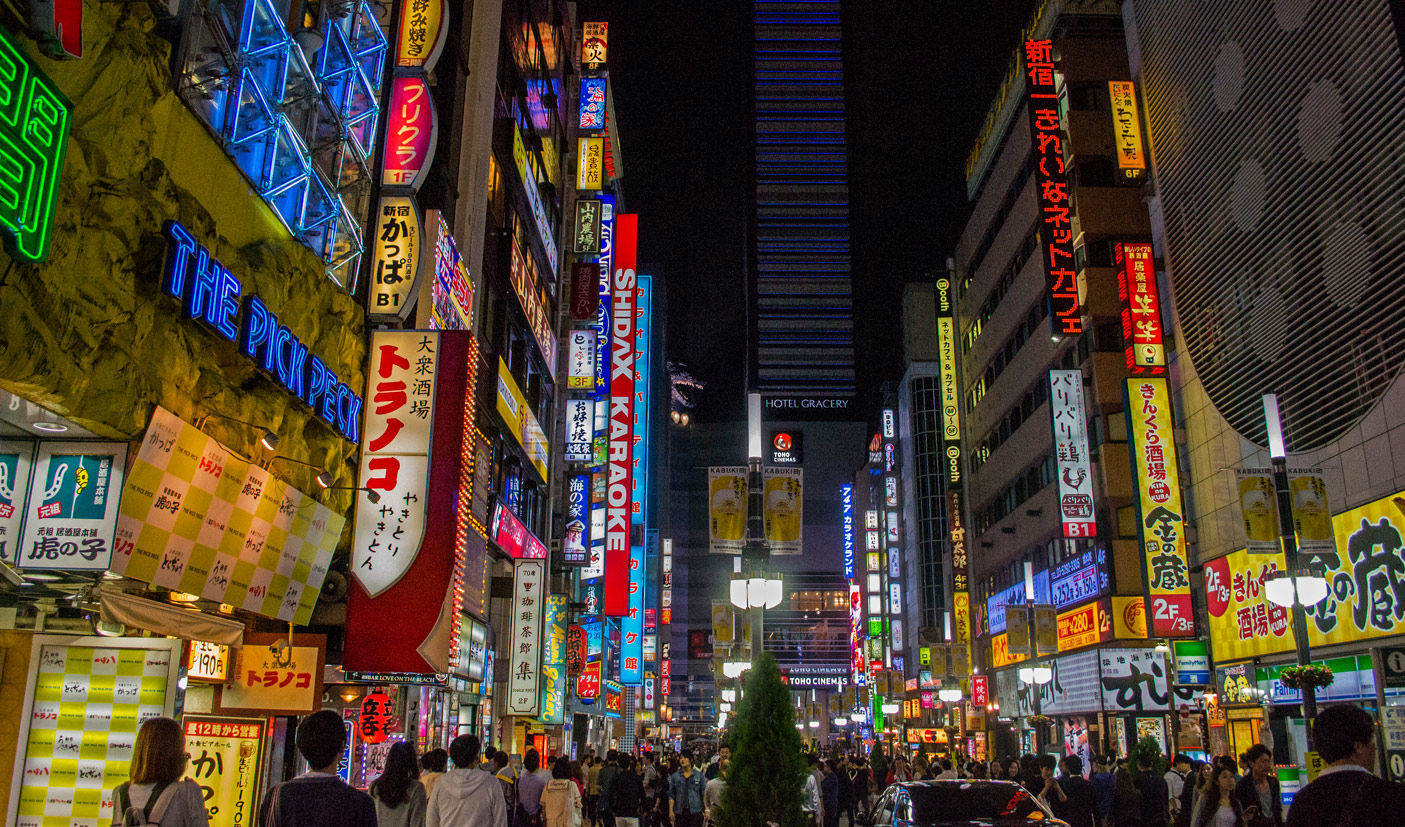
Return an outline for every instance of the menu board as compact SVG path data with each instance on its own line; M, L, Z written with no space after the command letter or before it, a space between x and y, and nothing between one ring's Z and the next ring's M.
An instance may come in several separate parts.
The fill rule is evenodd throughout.
M308 624L346 518L278 480L262 468L240 459L218 442L163 408L157 408L123 487L112 572L300 625Z
M137 730L149 718L170 714L177 671L174 667L182 642L178 640L35 636L26 701L27 717L22 720L18 742L23 745L11 794L10 812L17 814L16 827L95 827L112 823L111 789L128 778Z
M183 720L188 757L187 776L200 785L211 827L246 827L254 822L256 811L256 793L265 723L264 719L246 719L197 716L185 716Z

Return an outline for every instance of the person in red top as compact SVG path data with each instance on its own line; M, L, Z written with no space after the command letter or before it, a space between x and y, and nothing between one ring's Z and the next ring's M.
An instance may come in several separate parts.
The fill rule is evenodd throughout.
M888 785L910 781L912 777L907 765L906 759L901 756L894 758L893 767L889 772L886 781Z

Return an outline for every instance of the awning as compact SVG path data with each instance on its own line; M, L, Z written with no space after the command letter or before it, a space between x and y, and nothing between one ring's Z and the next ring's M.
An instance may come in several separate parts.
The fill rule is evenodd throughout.
M103 589L100 594L101 616L103 621L119 623L155 633L191 640L207 641L237 647L242 646L245 627L241 621L209 614L198 610L184 608L132 595L121 591Z

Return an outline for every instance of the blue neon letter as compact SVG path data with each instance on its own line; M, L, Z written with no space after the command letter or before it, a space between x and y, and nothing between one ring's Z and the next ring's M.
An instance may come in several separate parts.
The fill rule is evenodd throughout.
M198 246L192 235L180 224L172 219L164 224L164 233L169 240L165 258L162 287L165 292L178 299L182 299L184 295L189 259Z
M264 303L256 296L250 296L245 302L245 311L242 325L240 349L245 356L258 360L258 355L269 339L272 328L276 326L276 321Z

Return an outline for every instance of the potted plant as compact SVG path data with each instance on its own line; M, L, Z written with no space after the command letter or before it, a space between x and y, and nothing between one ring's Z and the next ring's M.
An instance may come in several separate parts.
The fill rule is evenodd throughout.
M1283 685L1292 689L1301 690L1309 686L1316 688L1321 688L1329 686L1334 682L1335 677L1329 666L1318 664L1311 664L1300 666L1295 665L1282 668L1279 673L1278 679Z

